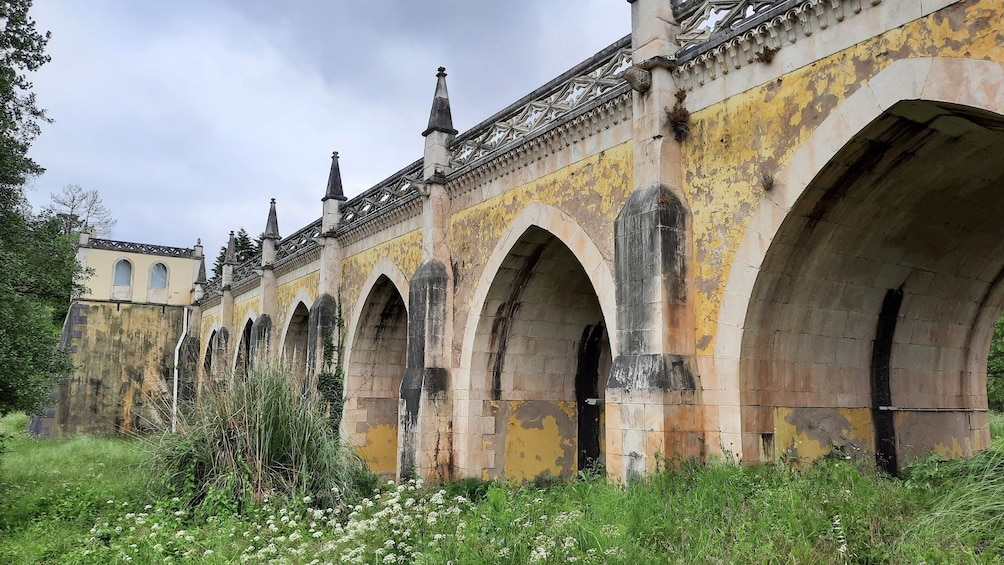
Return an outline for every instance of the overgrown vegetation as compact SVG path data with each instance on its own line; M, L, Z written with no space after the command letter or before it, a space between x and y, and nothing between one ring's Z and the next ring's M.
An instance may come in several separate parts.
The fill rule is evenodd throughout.
M436 488L415 481L399 486L389 485L352 502L340 497L322 503L307 494L300 498L262 496L239 507L216 505L211 512L191 507L190 501L160 490L144 495L141 442L82 438L60 441L33 441L24 435L25 417L3 419L3 429L17 429L0 480L0 563L162 563L167 561L202 563L632 563L1004 563L1004 467L1004 440L996 436L994 447L969 461L924 461L914 466L906 479L888 479L869 466L839 459L823 460L797 472L782 466L743 467L672 462L662 472L623 488L587 474L571 482L540 487L468 479ZM992 425L998 435L1004 427L1004 415L993 414Z
M146 440L151 453L150 470L152 476L164 476L169 491L185 501L189 507L204 515L225 511L240 512L250 504L277 497L285 499L309 497L323 504L331 504L340 499L355 500L371 490L375 481L352 450L342 445L315 393L304 393L303 377L288 365L272 360L260 360L241 378L229 379L227 386L205 391L188 416L182 419L177 433Z
M340 295L335 305L335 314L333 322L333 329L323 328L322 333L322 361L321 370L318 375L317 390L326 404L330 425L333 430L337 431L341 423L344 407L344 367L343 363L344 341L344 320Z
M987 394L990 409L999 412L1004 412L1004 316L1000 316L996 323L988 358L987 373Z
M5 0L0 3L0 151L0 416L12 411L32 411L49 398L54 382L70 368L58 347L61 325L80 270L75 261L71 242L60 230L60 223L50 215L34 215L23 194L28 181L44 171L28 154L31 145L41 130L41 125L50 121L32 91L30 76L50 59L44 52L50 34L38 32L30 13L31 0Z

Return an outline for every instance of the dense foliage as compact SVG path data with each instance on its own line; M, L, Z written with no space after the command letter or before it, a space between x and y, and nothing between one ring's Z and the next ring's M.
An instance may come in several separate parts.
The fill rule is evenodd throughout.
M68 362L58 347L61 327L79 270L69 236L62 234L58 220L49 215L33 216L24 196L24 187L29 179L44 170L27 155L31 144L40 131L40 124L49 120L37 103L27 76L49 60L44 49L49 36L36 31L34 22L29 15L31 0L2 0L0 4L0 415L13 411L32 411L49 397L55 380L69 369Z
M999 412L1004 410L1004 315L996 323L990 350L987 369L987 390L989 405L991 409Z
M45 170L28 156L28 150L40 131L40 123L48 122L45 111L38 106L28 74L37 70L50 59L44 52L50 34L39 34L29 13L33 0L0 0L0 205L6 210L23 202L23 188L27 181Z
M50 397L55 380L70 369L66 356L59 348L61 326L67 311L71 295L75 290L74 279L79 270L68 237L61 234L58 221L50 218L27 218L15 211L2 211L0 221L0 415L15 411L32 411Z

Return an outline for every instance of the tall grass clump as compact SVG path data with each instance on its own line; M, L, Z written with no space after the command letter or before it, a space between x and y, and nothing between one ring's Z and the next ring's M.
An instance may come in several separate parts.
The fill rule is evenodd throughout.
M316 393L304 393L304 377L280 360L263 359L248 370L246 376L230 378L225 386L214 387L204 391L179 424L177 433L164 435L151 442L153 465L171 490L188 500L191 506L208 506L210 511L226 508L239 511L246 502L259 502L275 496L310 497L318 504L333 504L339 500L352 500L370 492L377 481L353 451L342 443L333 429Z
M998 412L990 412L990 427L991 437L995 440L1004 439L1004 413Z
M942 462L933 470L927 469L928 482L936 485L938 493L930 509L915 519L899 543L903 555L912 559L940 560L944 559L956 562L990 558L1004 561L1004 444L999 440L992 446L968 460ZM930 540L939 540L938 544L931 544ZM930 467L935 464L929 461L925 466ZM917 548L927 546L922 551Z

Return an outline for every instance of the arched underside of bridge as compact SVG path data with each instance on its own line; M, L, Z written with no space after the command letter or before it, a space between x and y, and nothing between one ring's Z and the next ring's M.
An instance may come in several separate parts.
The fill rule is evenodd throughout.
M294 370L301 376L306 374L306 368L308 349L309 309L301 300L293 311L283 339L283 356L287 362L291 364Z
M349 439L371 470L386 478L394 478L398 459L398 421L400 390L406 366L406 357L408 320L406 307L400 291L387 276L381 275L372 286L359 315L349 360L346 383L347 401L345 416Z
M235 353L234 362L232 366L232 374L237 378L244 378L247 374L252 362L252 355L253 321L249 318L244 325L239 343Z
M1004 116L946 102L902 101L891 107L854 136L815 177L790 210L770 244L749 298L742 338L739 378L744 460L817 456L836 446L877 456L878 463L890 469L933 451L965 456L987 444L985 365L993 325L1004 301L1004 220Z
M522 234L508 252L490 286L479 317L471 359L471 397L482 412L475 415L484 423L480 444L487 450L488 476L519 480L553 476L570 476L578 470L604 463L603 449L604 439L602 401L611 362L609 339L596 292L580 262L563 242L547 231L532 225Z

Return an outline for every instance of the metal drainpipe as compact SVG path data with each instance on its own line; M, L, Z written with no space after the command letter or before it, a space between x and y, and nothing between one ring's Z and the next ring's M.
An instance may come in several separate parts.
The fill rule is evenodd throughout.
M188 326L189 306L184 306L183 329L175 348L174 357L173 384L172 416L171 425L171 429L172 433L176 432L178 403L178 394L179 376L178 367L181 347L186 336L187 336Z

